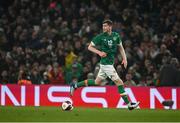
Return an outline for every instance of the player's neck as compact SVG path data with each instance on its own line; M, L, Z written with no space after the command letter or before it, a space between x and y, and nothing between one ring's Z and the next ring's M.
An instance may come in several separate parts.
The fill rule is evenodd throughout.
M112 34L112 31L108 31L107 34L110 35Z

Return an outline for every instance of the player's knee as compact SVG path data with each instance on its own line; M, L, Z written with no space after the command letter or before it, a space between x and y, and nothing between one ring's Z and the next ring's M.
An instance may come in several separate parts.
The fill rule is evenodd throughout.
M114 80L114 82L117 86L124 85L123 81L119 79L120 80Z
M101 85L102 81L101 79L97 78L95 81L96 86L97 85Z
M96 86L97 85L101 85L101 81L95 81Z

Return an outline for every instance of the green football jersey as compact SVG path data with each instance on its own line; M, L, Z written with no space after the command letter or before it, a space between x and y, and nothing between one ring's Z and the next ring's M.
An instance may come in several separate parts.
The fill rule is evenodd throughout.
M93 38L92 43L93 44L98 47L99 50L104 52L107 53L107 56L102 58L101 57L100 64L107 65L113 65L114 63L114 58L117 51L118 44L119 46L122 41L121 38L119 34L115 32L112 32L110 36L108 33L102 33Z

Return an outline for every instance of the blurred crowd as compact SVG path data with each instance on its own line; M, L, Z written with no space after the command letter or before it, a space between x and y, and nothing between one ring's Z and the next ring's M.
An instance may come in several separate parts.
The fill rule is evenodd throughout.
M98 73L99 67L99 56L88 51L87 47L93 37L94 36L102 31L102 21L105 19L110 19L114 21L113 30L121 35L124 47L127 55L128 63L128 69L123 69L121 65L121 59L120 54L117 54L114 65L118 73L127 86L180 86L180 66L179 62L180 56L180 0L95 0L9 0L7 1L1 1L0 10L0 83L3 84L13 83L24 84L58 84L63 85L68 84L73 81L80 81L86 79L94 79ZM104 84L114 84L109 79Z

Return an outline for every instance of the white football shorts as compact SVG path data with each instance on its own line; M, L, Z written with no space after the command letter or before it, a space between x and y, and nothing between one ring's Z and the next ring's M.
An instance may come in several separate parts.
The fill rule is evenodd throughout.
M108 77L113 81L117 80L121 79L120 78L115 69L113 65L104 65L100 64L100 69L97 76L98 77L102 79L106 79Z

